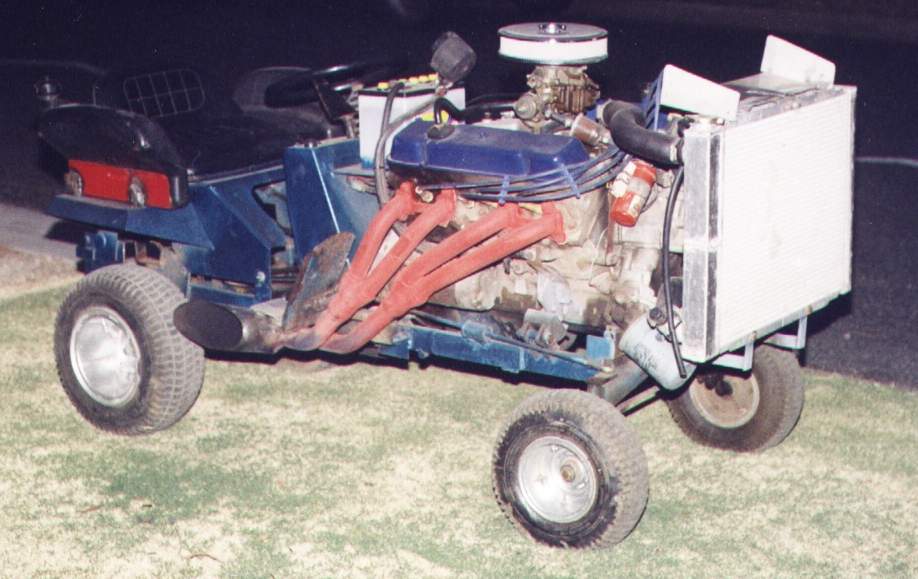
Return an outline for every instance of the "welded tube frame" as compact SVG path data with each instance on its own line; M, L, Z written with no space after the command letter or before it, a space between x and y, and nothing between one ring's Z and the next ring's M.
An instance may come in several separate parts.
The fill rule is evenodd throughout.
M373 218L349 268L342 277L339 287L328 306L319 317L314 326L307 328L293 328L278 335L279 345L294 349L308 351L318 349L343 324L352 318L356 312L374 300L396 272L432 230L439 225L447 225L455 210L456 192L452 190L443 190L432 204L424 204L415 199L415 183L406 180L399 188L394 198ZM413 213L420 214L405 230L395 245L374 267L374 263L386 236L397 220L404 220Z
M378 335L386 326L412 309L426 303L433 294L480 270L544 239L551 237L560 241L564 239L563 218L551 203L545 203L542 217L531 219L522 218L522 210L510 205L500 208L465 229L456 233L433 249L406 268L395 278L392 289L379 305L371 311L368 317L346 334L335 334L320 348L325 351L343 354L355 352ZM510 221L510 226L502 230L500 226L505 221Z

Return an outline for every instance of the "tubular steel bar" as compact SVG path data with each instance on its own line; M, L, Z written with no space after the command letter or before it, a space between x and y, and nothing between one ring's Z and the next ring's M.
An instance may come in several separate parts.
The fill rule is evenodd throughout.
M446 225L454 211L456 195L454 191L443 191L432 205L417 202L414 197L414 183L406 182L399 187L396 195L371 222L354 258L351 268L343 276L338 290L313 327L292 329L279 337L284 346L300 350L313 350L321 346L341 325L349 320L361 308L370 303L428 234L438 225ZM386 235L397 219L403 220L413 213L419 213L418 217L408 226L396 244L375 267L371 268Z
M428 253L430 257L425 260L421 258L400 273L393 288L379 306L372 311L367 318L346 334L335 334L320 349L337 353L349 353L358 350L377 335L394 320L406 314L409 310L426 302L433 294L479 270L548 237L564 237L562 215L550 204L545 204L543 216L531 220L523 218L517 213L503 212L488 219L501 208L461 232L455 234ZM516 221L492 238L477 246L479 241L499 230L502 220ZM457 257L464 249L469 250Z

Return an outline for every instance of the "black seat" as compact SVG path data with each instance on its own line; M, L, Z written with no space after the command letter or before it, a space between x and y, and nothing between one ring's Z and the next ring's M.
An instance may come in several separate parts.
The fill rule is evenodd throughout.
M240 171L280 160L285 148L298 140L320 138L323 134L322 129L303 122L291 122L289 127L282 127L245 114L229 97L211 90L200 73L190 68L173 67L139 70L106 75L93 86L93 99L96 106L125 111L150 119L161 128L173 146L182 167L191 176L204 176Z

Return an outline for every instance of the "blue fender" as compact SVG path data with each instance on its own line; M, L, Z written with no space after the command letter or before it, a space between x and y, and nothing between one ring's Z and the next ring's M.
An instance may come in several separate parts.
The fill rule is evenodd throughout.
M285 234L256 202L252 193L253 187L285 179L281 165L245 174L195 183L190 186L188 204L181 208L165 209L134 207L115 202L64 195L56 196L47 212L62 219L94 225L102 230L171 242L182 258L186 268L193 274L246 284L255 287L270 287L271 252L285 247ZM114 263L103 259L94 259L86 263L89 270ZM122 252L105 252L112 259L123 260Z

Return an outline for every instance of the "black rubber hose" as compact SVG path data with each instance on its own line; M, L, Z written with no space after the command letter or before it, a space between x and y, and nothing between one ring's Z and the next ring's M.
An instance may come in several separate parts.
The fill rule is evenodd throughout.
M602 108L602 121L610 131L612 139L619 148L638 157L666 165L682 165L681 153L682 139L678 137L658 132L648 129L644 126L644 116L639 107L631 103L620 101L610 101Z
M400 83L396 83L387 94L387 101L383 113L383 121L381 127L381 133L374 152L374 178L379 206L381 208L391 199L391 195L386 178L385 163L385 150L386 144L390 137L404 125L431 107L435 101L448 87L440 87L437 91L436 96L426 99L416 107L406 112L389 123L388 118L391 114L391 102L404 86ZM392 226L397 235L401 235L407 226L405 222L397 221ZM424 240L417 248L424 250L430 249L431 243Z
M444 110L452 117L463 121L465 117L465 112L457 107L457 106L448 99L444 97L440 97L435 100L434 105L434 119L437 124L442 124L442 113Z
M379 205L382 207L389 199L389 193L385 173L385 147L393 103L398 93L405 87L403 83L397 82L390 89L387 94L382 116L380 131L380 137L377 143L374 155L374 176Z
M386 180L385 169L385 150L386 144L390 137L404 125L429 109L434 103L449 87L443 85L437 89L436 95L426 99L414 108L409 110L386 125L387 118L383 119L382 130L374 152L374 178L379 204L381 208L391 197ZM401 88L398 83L387 93L387 100L390 98L394 100L395 96ZM396 222L395 228L398 233L401 222ZM388 114L391 115L391 106ZM384 109L384 118L386 114Z
M539 130L539 134L552 134L556 132L565 128L563 124L555 120L549 120L548 122L541 126Z
M466 105L467 107L485 103L497 103L501 102L508 103L512 108L512 102L516 100L519 96L519 93L491 93L487 94L479 95L467 101Z
M437 124L442 123L442 112L446 111L451 117L467 123L480 121L487 113L495 113L512 110L513 108L513 103L489 103L472 106L468 106L464 109L458 108L455 104L445 97L440 97L434 103L434 119Z
M675 204L683 179L683 170L681 166L676 172L665 209L665 213L662 237L662 253L663 285L665 305L667 312L667 324L673 351L680 377L687 378L687 373L675 331L671 276L669 264L670 252L669 248L672 223L673 219Z

